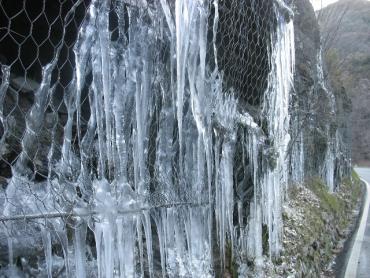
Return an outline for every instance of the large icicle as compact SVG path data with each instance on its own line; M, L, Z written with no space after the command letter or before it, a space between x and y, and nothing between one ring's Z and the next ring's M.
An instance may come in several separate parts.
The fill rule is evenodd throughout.
M265 168L259 181L261 188L261 196L258 196L258 187L255 192L254 203L251 204L252 218L251 228L256 230L249 232L255 239L259 237L255 234L262 232L262 223L267 226L269 238L269 252L270 256L278 256L281 249L281 238L282 226L281 211L282 199L288 184L288 145L290 140L289 127L289 114L290 92L293 80L294 58L294 31L292 19L287 23L281 12L282 7L285 12L292 13L287 6L283 6L279 3L275 8L277 20L277 28L271 39L272 44L271 49L271 71L268 78L268 87L264 95L264 101L263 114L267 122L267 133L270 143L270 149L266 152L265 163L264 161ZM256 241L254 244L255 255L259 261L262 254L261 250L262 242Z
M325 134L327 139L327 145L324 159L322 167L322 171L321 175L327 186L330 192L334 192L335 172L334 174L335 168L336 138L336 134L330 134L332 133L330 124L330 120L328 120L326 126ZM336 103L334 94L328 89L325 83L324 75L323 70L322 52L321 48L317 55L317 67L318 81L319 85L323 90L327 97L329 101L328 105L330 110L328 117L333 117L336 112Z

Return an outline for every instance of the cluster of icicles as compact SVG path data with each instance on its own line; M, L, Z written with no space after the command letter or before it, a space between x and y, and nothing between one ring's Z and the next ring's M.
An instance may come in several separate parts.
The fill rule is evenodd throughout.
M73 80L65 92L64 101L68 113L60 159L55 163L57 141L53 142L49 152L49 175L47 186L51 192L59 192L62 197L48 208L66 210L63 197L74 203L74 213L87 215L91 209L95 214L88 228L84 217L77 218L72 247L65 236L64 242L66 271L78 277L88 277L86 230L92 228L95 238L97 272L99 277L134 277L146 275L153 277L160 273L165 277L204 277L213 276L216 252L220 254L222 268L229 245L235 256L253 258L258 265L262 257L262 230L265 225L268 233L268 252L271 257L278 255L281 249L281 204L288 181L288 172L294 172L293 179L302 180L303 169L292 170L286 153L289 141L289 105L294 63L293 21L280 14L282 8L288 9L282 1L274 2L277 25L271 37L270 64L271 70L268 76L268 85L263 94L262 116L268 127L263 131L246 110L239 105L232 88L224 88L216 58L211 69L205 57L218 57L216 43L208 40L207 33L211 28L216 35L218 22L218 1L177 0L172 6L167 0L153 1L150 5L143 1L133 1L124 7L124 1L116 1L119 37L113 41L109 29L109 1L93 0L74 47L76 65ZM39 132L51 92L50 81L55 62L44 67L42 84L35 94L35 103L27 118L27 130L22 142L23 150L13 171L14 177L8 187L8 196L14 195L26 168L26 159ZM247 209L235 195L235 183L234 172L239 161L235 156L237 145L249 162L243 169L252 179L253 195ZM45 246L49 276L53 275L52 234L44 229L42 239ZM81 93L88 86L90 116L87 124L81 121ZM303 147L298 145L297 166L303 168ZM71 144L74 124L77 128L78 149ZM209 22L210 5L214 6L213 22ZM82 197L77 197L76 190L77 185ZM5 212L9 215L13 212L5 206ZM155 265L154 260L160 261L160 266ZM207 55L207 51L214 51L213 55ZM236 224L235 209L239 218Z

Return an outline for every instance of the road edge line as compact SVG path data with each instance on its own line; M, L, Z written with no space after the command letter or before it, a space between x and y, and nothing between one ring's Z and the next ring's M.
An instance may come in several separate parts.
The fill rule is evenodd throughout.
M366 195L365 204L363 212L361 216L361 221L358 229L356 235L354 243L351 250L351 254L347 265L344 277L347 278L352 278L356 277L359 258L366 226L366 224L368 216L370 201L369 195L370 189L368 182L361 178L361 182L362 181L365 183L366 187Z

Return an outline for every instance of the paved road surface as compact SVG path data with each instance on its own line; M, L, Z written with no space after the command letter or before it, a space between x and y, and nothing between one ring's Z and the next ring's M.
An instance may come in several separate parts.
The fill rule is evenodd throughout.
M361 178L367 182L367 195L363 212L362 218L361 218L358 230L347 267L345 278L369 278L370 276L370 217L369 213L370 200L369 196L370 172L370 168L355 168L356 172L360 175Z

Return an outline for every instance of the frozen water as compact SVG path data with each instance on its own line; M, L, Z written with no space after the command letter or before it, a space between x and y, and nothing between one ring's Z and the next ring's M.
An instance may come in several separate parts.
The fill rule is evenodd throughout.
M109 1L93 0L80 30L74 47L75 67L71 84L67 87L63 99L67 114L60 159L55 161L55 139L49 152L49 176L44 186L47 193L42 199L48 206L37 208L45 214L59 210L74 213L72 245L58 220L50 220L43 231L41 238L47 263L47 275L51 278L55 264L52 252L55 234L59 237L62 246L67 273L74 273L78 277L88 277L91 260L96 264L98 277L155 277L160 273L165 277L212 277L215 270L216 254L220 253L221 265L225 266L226 255L238 257L236 252L245 253L259 264L263 253L262 232L269 232L269 257L278 256L281 250L281 206L288 184L290 168L288 154L290 120L289 107L294 65L294 38L293 21L285 16L292 13L282 0L274 2L276 25L270 37L268 86L258 94L263 95L261 119L254 118L238 99L235 87L226 89L222 70L218 68L216 38L218 23L218 0L212 3L216 10L210 22L211 6L205 1L186 0L168 1L117 1L118 36L115 40L111 39L109 11ZM55 63L44 66L42 82L35 94L35 102L27 118L27 128L22 143L22 151L14 169L14 175L7 189L7 194L12 197L16 196L19 185L28 184L27 162L35 156L37 135L41 133L43 118L52 90L50 80ZM303 144L294 150L294 180L303 180ZM82 118L82 90L88 90L89 119L86 124ZM91 255L88 237L90 229L94 235L96 257ZM6 217L19 213L12 204L5 203L4 210ZM7 84L7 68L2 67L5 78L0 88L0 102ZM236 173L240 167L245 178L241 182ZM329 164L325 167L328 175L333 171ZM15 246L9 240L9 251ZM73 141L74 128L78 139ZM25 200L32 209L36 207Z
M322 177L328 187L329 191L333 192L335 188L335 175L334 170L335 172L336 147L337 135L332 133L330 124L329 120L325 128L326 137L328 138L324 161L322 168ZM328 90L327 85L326 87L325 80L323 71L322 52L321 48L317 55L318 64L317 62L318 81L320 85L323 89L329 101L329 116L335 116L336 110L336 106L335 97L331 90Z

